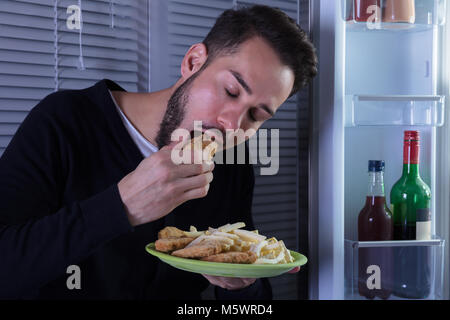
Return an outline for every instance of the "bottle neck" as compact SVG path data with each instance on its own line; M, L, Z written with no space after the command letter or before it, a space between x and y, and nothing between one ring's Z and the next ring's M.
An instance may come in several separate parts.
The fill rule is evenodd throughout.
M403 176L414 177L419 177L419 157L420 145L418 140L404 140L403 161Z
M419 177L419 164L403 164L403 171L402 175L405 177Z
M385 196L384 187L384 181L383 172L381 171L379 172L369 172L369 176L368 191L367 196L370 197L383 197Z

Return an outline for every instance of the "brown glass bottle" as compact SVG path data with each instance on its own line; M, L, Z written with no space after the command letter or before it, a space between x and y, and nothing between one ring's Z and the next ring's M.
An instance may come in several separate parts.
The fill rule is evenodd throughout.
M393 224L392 215L386 204L384 190L383 174L384 172L384 161L377 161L371 160L369 163L369 189L365 204L358 217L358 241L388 241L393 240ZM372 299L376 297L387 299L391 295L393 283L393 260L392 249L388 247L367 247L358 249L358 288L359 294L367 298ZM375 286L370 283L370 278L375 265L381 281Z

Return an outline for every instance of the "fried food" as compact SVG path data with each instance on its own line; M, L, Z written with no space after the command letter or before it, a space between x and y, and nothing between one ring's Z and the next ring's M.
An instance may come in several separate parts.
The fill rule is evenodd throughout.
M294 262L294 258L286 247L282 240L278 240L274 237L270 238L259 234L258 230L251 231L242 229L246 224L242 222L231 224L226 224L220 227L216 228L209 227L208 230L199 231L192 225L188 231L183 231L174 227L166 227L158 233L159 240L156 243L156 250L163 252L167 252L175 256L183 258L199 259L203 261L242 264L281 264Z
M257 259L257 255L255 253L251 252L225 252L227 253L222 253L202 258L201 260L205 261L214 262L228 263L245 264L250 264L254 263Z
M186 237L185 232L175 227L168 226L161 230L158 234L158 239L175 238L181 238Z
M187 246L188 248L198 244L206 240L214 240L219 241L222 245L226 245L230 246L234 244L233 240L227 237L221 236L220 235L218 236L215 234L206 236L204 235L200 236Z
M155 242L155 246L156 250L163 252L170 252L181 249L185 248L186 246L194 240L194 238L190 237L184 237L180 238L167 238L159 239Z
M202 157L204 161L212 161L213 158L218 148L218 146L217 142L213 141L212 137L211 137L205 133L203 133L203 134L197 137L191 139L190 143L185 146L183 150L188 151L195 150L202 151Z
M172 255L179 257L186 258L202 258L221 253L223 249L222 242L215 240L205 240L193 246L178 250L172 252Z

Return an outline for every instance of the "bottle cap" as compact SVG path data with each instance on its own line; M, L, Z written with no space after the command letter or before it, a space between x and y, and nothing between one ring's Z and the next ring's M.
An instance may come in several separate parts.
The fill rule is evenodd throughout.
M369 160L368 168L369 172L379 172L384 171L385 166L385 162L382 160Z
M404 134L404 140L409 140L407 141L414 140L419 141L420 139L420 132L418 131L405 131Z

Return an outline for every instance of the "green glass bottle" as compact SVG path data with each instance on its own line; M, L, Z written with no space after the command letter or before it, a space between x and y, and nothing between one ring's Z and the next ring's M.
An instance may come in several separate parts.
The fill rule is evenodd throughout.
M394 240L424 240L431 237L429 230L431 225L430 214L431 191L427 184L421 178L419 172L419 161L420 135L418 131L405 131L403 157L403 173L401 177L394 185L390 193L391 209L393 214L394 228ZM394 294L401 297L419 299L425 298L430 294L431 282L431 252L429 247L410 246L396 248L395 261L395 279ZM425 222L428 228L423 229L423 222ZM415 228L419 222L420 228ZM419 229L420 235L415 234ZM428 230L424 235L423 230Z

